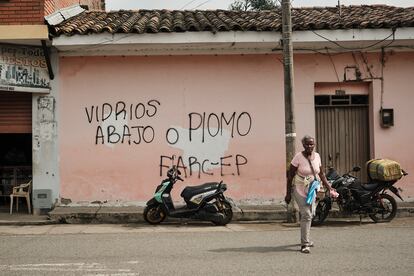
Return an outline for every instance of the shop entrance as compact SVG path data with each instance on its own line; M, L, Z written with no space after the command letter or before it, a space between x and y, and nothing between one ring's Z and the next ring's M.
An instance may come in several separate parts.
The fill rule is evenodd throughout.
M13 191L13 187L26 183L32 179L32 95L28 93L12 92L14 93L0 91L0 213L9 212L10 208L10 195ZM25 200L19 199L19 213L27 213L27 208ZM13 213L16 213L15 208Z

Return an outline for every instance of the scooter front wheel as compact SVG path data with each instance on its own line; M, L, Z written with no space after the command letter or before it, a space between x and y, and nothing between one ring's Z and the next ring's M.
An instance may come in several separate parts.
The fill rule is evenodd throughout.
M312 219L311 225L313 226L317 226L322 224L326 219L328 216L329 212L331 208L328 199L324 199L319 201L316 207L315 214Z
M162 222L165 218L166 216L160 205L150 205L145 207L143 215L146 222L150 223L151 224L158 224Z
M218 201L217 203L219 211L223 216L223 219L219 221L213 221L214 224L219 226L223 226L227 224L231 221L233 217L233 213L231 204L229 202L225 201Z

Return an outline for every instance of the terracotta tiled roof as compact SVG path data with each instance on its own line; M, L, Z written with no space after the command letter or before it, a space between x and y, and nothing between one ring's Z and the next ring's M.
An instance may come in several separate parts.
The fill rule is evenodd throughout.
M107 32L112 33L129 33L188 32L197 32L206 31L215 32L238 31L281 31L281 13L279 9L271 11L251 12L240 12L221 10L191 11L149 10L108 12L86 11L55 26L51 26L51 32L52 36L99 33ZM383 5L364 5L341 7L341 11L336 7L293 8L292 12L293 30L348 29L410 27L414 27L414 7L402 8Z

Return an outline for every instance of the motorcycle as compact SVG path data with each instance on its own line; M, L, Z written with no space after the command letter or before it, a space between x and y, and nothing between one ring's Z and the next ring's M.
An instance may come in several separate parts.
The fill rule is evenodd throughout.
M375 222L389 222L395 217L397 210L397 204L395 199L391 195L387 193L388 190L395 194L399 199L403 200L399 192L401 190L393 185L399 180L386 181L370 180L369 183L362 184L360 180L350 173L360 171L361 167L355 167L350 171L340 177L334 168L330 167L326 176L332 187L336 189L337 193L339 194L337 198L332 198L327 191L322 198L318 200L314 216L312 220L312 225L319 225L323 223L327 217L331 209L334 202L336 202L341 213L348 215L359 214L361 220L363 215L367 215ZM407 173L402 169L402 175L406 177Z
M210 221L216 225L227 225L232 219L233 215L232 206L229 201L223 194L227 189L227 185L222 182L211 182L196 186L188 186L183 189L181 196L187 205L179 208L175 208L171 196L171 191L178 180L182 181L184 180L180 177L181 173L176 166L172 166L167 173L167 178L162 181L157 187L153 198L147 202L143 214L145 221L151 224L159 224L167 217L192 219Z

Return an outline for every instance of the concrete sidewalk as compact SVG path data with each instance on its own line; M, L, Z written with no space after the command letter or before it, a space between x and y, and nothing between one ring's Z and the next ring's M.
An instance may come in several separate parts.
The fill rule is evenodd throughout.
M4 212L0 213L0 226L3 225L16 225L20 226L31 225L44 225L55 224L59 222L53 220L47 215L37 216L39 215L32 215L25 213L14 213L11 215L8 213Z
M143 214L144 207L131 206L123 207L97 206L95 207L58 207L49 213L50 218L55 221L66 223L144 223ZM286 220L286 207L279 205L264 205L262 206L241 206L233 208L233 221L247 221ZM180 219L169 218L168 221L180 221Z
M75 224L96 223L118 223L122 224L129 223L144 223L143 214L144 207L130 206L123 207L105 206L101 206L97 204L96 206L81 207L69 206L61 206L57 207L45 216L30 215L22 213L14 213L11 215L7 213L0 213L0 225L40 225L62 223ZM234 214L233 221L286 221L287 215L286 207L282 205L265 205L255 206L251 205L243 206L238 206L241 208L234 208ZM397 217L414 217L414 202L398 202L398 208ZM344 216L335 209L330 212L330 218L341 218ZM181 221L178 219L170 219L170 221ZM358 218L357 215L352 217Z

